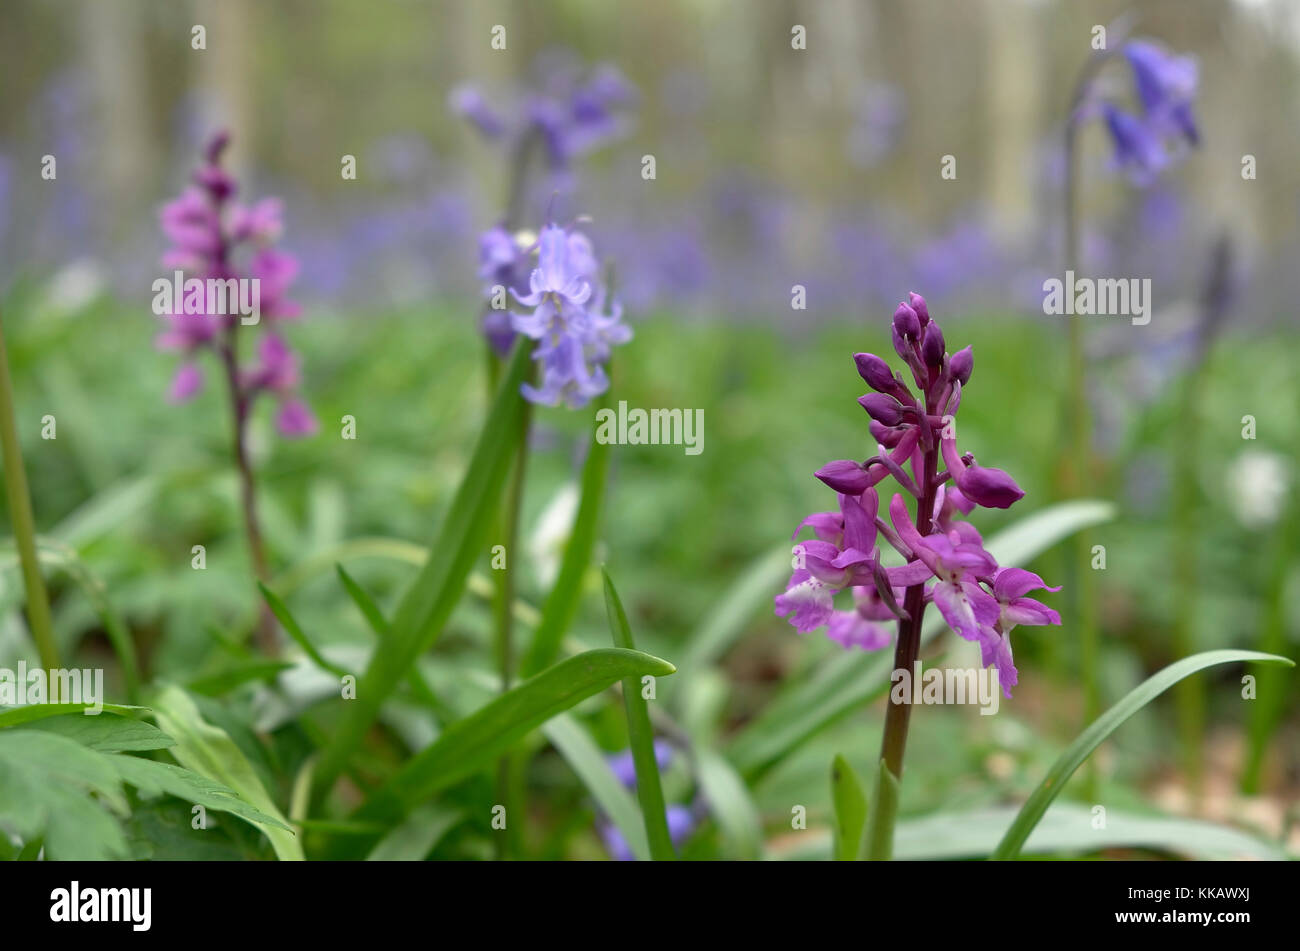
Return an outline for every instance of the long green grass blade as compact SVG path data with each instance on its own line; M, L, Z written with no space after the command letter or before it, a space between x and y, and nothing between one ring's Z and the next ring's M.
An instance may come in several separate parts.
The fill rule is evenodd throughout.
M664 676L676 670L670 663L643 652L618 649L596 649L571 657L506 692L472 714L448 726L435 742L407 762L363 807L358 818L393 819L404 815L420 802L482 769L518 740L553 716L627 677Z
M605 755L581 723L568 714L560 714L547 722L542 729L544 734L573 770L604 814L619 831L636 859L648 861L651 857L641 810L634 796L623 786L610 768Z
M350 672L325 658L307 637L298 623L282 600L271 589L259 580L258 586L271 611L290 636L316 665L325 671L339 677L352 676Z
M1047 775L1025 803L990 858L996 860L1017 859L1026 840L1053 800L1058 796L1073 773L1106 738L1139 710L1169 688L1190 675L1215 665L1238 662L1251 662L1294 666L1294 662L1282 656L1243 650L1218 650L1201 653L1175 662L1146 680L1101 715L1065 750L1052 766Z
M655 860L672 860L676 857L667 825L666 810L654 747L654 732L650 721L647 703L642 693L642 685L638 677L625 677L622 681L622 690L628 721L629 740L637 778L637 791L643 814L651 856ZM615 646L630 651L635 651L635 644L625 612L612 581L607 572L602 569L608 623Z
M459 599L474 561L482 554L482 546L520 435L519 419L523 401L518 390L531 364L531 341L520 340L508 367L466 472L448 510L429 557L400 604L385 649L376 651L357 685L356 699L349 702L323 758L318 775L318 791L328 789L377 717L382 704L412 668L420 654L432 646Z
M583 469L581 485L581 500L570 537L565 549L559 573L542 609L541 618L523 662L522 673L527 677L553 662L559 651L562 639L572 622L580 602L583 583L595 544L609 465L610 446L593 439Z

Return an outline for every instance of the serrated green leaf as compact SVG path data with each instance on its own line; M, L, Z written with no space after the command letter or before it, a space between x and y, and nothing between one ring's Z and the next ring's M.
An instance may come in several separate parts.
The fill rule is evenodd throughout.
M205 720L189 696L177 686L167 686L156 692L151 703L160 727L177 742L170 751L182 766L233 790L241 800L274 819L276 824L260 823L261 829L271 842L280 860L302 860L303 855L300 843L262 784L252 766L228 734Z
M12 832L29 845L42 839L48 858L63 860L105 860L127 858L127 843L120 824L109 809L123 817L129 810L118 776L103 755L66 737L29 728L0 732L0 829Z
M109 754L107 758L122 779L146 795L169 794L190 803L236 815L258 828L274 827L291 832L290 827L280 819L265 813L243 800L237 792L224 784L208 778L188 769L173 764L120 754Z
M106 713L94 716L75 714L47 718L26 723L20 729L45 731L67 737L86 747L100 752L145 751L164 748L174 745L174 741L154 725L138 720Z

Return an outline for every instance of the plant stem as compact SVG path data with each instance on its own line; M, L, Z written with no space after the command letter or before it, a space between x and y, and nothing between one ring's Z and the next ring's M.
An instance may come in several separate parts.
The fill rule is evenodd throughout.
M256 495L254 475L247 451L246 429L250 408L250 399L240 384L235 335L235 324L232 320L225 330L225 339L220 349L220 355L226 372L228 393L231 401L233 432L232 451L239 479L244 527L256 579L264 583L270 582L270 575L256 509ZM259 608L256 635L259 646L269 657L278 653L275 619L264 599L258 597Z
M1080 680L1083 691L1083 720L1085 725L1095 720L1100 711L1098 680L1099 641L1095 615L1095 587L1090 566L1092 546L1088 531L1080 531L1067 558L1067 580L1071 593L1069 601L1080 647ZM1083 327L1078 317L1072 317L1068 326L1067 415L1069 421L1069 449L1062 475L1066 498L1081 497L1092 470L1091 433L1086 381L1086 355L1083 339ZM1078 112L1094 76L1106 59L1104 55L1091 58L1078 81L1065 130L1066 175L1064 192L1064 251L1066 271L1077 271L1080 265L1080 240L1079 191L1080 169ZM1083 775L1087 798L1096 799L1097 777L1095 762L1090 759Z
M901 777L911 711L911 696L905 696L901 702L896 702L891 691L882 737L881 762L871 802L871 814L864 851L869 860L887 860L892 856L893 836L897 813L897 785ZM907 588L903 606L908 617L899 620L894 662L894 671L905 670L911 677L919 652L922 626L926 604L924 583ZM923 472L918 474L923 490L917 513L917 528L923 535L929 534L937 492L937 448L931 445L923 454Z
M15 420L13 391L2 325L0 325L0 446L3 450L4 478L11 521L19 555L26 596L26 611L32 636L42 664L48 671L60 667L57 647L54 637L51 613L37 554L34 518Z
M497 583L493 607L495 627L494 647L503 693L511 689L515 668L515 653L513 639L513 608L515 596L514 567L518 558L519 527L528 459L528 439L531 427L532 403L526 400L520 419L521 434L510 480L507 486L503 516L499 524L506 560L503 568L495 572ZM515 751L508 751L498 762L497 789L498 801L506 807L507 823L505 835L497 838L497 859L503 859L514 853L517 842L516 831L522 829L518 819L522 796L518 795L521 785L519 774L523 764Z

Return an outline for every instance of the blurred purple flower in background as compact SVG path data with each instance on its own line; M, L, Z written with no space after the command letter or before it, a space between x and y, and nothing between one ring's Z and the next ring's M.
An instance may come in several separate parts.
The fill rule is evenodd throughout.
M513 106L502 108L492 105L477 85L468 83L457 86L449 96L449 107L472 124L486 140L504 145L512 154L534 141L542 144L548 165L554 171L564 171L575 159L625 134L630 125L626 112L637 103L638 93L617 68L605 63L586 70L564 53L539 57L536 78L527 91L516 94Z
M256 395L269 392L280 404L276 422L282 434L293 437L315 433L317 421L296 393L300 381L297 357L277 333L267 330L258 342L258 362L252 370L241 370L236 334L242 319L227 297L222 313L208 313L211 302L205 293L190 294L190 281L256 281L260 314L267 327L299 315L300 307L286 295L298 272L297 258L272 246L283 233L281 201L271 198L247 206L234 202L238 184L220 163L230 137L224 131L211 138L204 151L204 161L182 193L161 209L160 226L171 245L162 257L162 267L186 273L186 290L179 311L169 302L164 315L169 327L156 338L160 349L180 352L185 359L172 382L168 399L180 403L193 397L203 386L202 372L194 358L203 350L213 350L225 366L240 425Z
M1084 114L1099 113L1103 118L1114 149L1113 164L1139 186L1148 185L1185 153L1188 147L1199 144L1199 133L1192 111L1198 84L1198 67L1193 57L1175 55L1152 41L1134 38L1123 45L1123 54L1132 71L1135 91L1142 111L1138 115L1108 101L1092 100L1083 105Z
M667 804L665 812L670 838L674 847L680 848L708 814L703 800L697 800L693 805ZM609 820L602 816L597 823L599 834L611 858L618 861L634 861L635 856L622 832ZM621 784L630 790L636 789L636 775L633 754L629 749L606 757L608 765ZM672 764L674 757L672 746L665 739L657 738L654 742L654 750L657 766L662 772Z

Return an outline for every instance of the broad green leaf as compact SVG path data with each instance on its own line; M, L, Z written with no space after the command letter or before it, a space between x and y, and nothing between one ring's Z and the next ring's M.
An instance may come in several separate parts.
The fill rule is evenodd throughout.
M301 845L267 792L248 760L226 732L206 721L188 695L178 687L168 685L155 693L151 704L160 727L177 742L170 751L182 766L233 790L239 798L274 820L276 824L258 823L281 860L303 860Z
M833 844L833 857L837 860L855 860L858 855L867 814L867 800L859 778L847 760L841 755L836 755L832 762L830 774L832 803L834 807L835 821Z
M0 732L0 830L15 834L30 846L42 838L48 858L60 860L103 860L127 858L127 843L119 822L109 810L121 817L128 813L128 804L122 791L120 779L103 754L87 748L69 738L44 731L19 729Z
M155 726L140 720L108 713L92 716L73 714L42 719L26 723L21 729L40 730L69 738L88 748L101 752L144 751L165 748L174 745L174 741Z
M14 726L47 718L76 714L86 715L85 711L94 708L94 704L80 703L62 703L58 704L36 704L0 709L0 728ZM132 716L149 712L147 707L103 703L102 711L123 716ZM91 719L101 714L90 714Z
M650 860L650 855L645 826L640 808L631 792L625 788L612 771L605 755L579 721L567 714L558 714L541 727L544 734L573 770L604 814L620 832L635 858L639 860Z
M384 650L375 651L364 674L358 681L356 699L348 703L321 762L318 789L327 791L378 715L380 707L401 680L409 674L419 656L434 643L460 597L472 565L481 556L483 544L520 436L519 421L523 400L518 390L531 364L531 341L519 340L467 470L446 515L427 562L400 603Z
M997 860L1016 859L1033 829L1074 772L1099 745L1135 713L1170 687L1188 676L1215 665L1238 662L1252 662L1295 666L1290 659L1277 655L1241 650L1217 650L1197 654L1171 664L1142 683L1101 715L1065 750L1052 766L1047 775L1025 803L990 858Z
M227 786L188 769L173 764L120 754L109 754L107 758L122 779L147 795L169 794L190 803L236 815L258 828L274 827L287 833L291 832L290 827L280 819L263 812L243 800L237 792Z
M1084 853L1122 847L1155 849L1198 859L1214 860L1237 859L1285 860L1285 852L1273 843L1225 825L1195 819L1138 815L1107 808L1104 827L1099 829L1091 806L1057 801L1047 812L1025 842L1024 853L1036 855ZM964 813L934 815L898 823L895 851L900 859L948 860L974 858L989 854L996 847L999 831L1007 828L1015 818L1016 810L1012 807Z
M307 637L283 601L263 583L259 581L258 586L271 611L290 636L316 665L327 672L341 678L353 675L350 672L327 660Z
M661 676L674 673L674 666L652 655L620 649L594 649L564 660L501 695L472 714L449 725L435 742L406 763L362 809L360 818L387 818L406 814L412 807L483 768L525 735L549 719L626 677Z
M582 592L583 582L595 544L611 452L609 445L593 439L583 468L580 504L556 580L542 608L541 618L522 664L523 675L528 676L550 664L558 654L563 637L576 615Z
M662 861L676 859L668 828L660 775L654 748L654 734L646 702L641 692L642 686L638 677L625 677L622 681L622 690L628 722L629 741L633 757L637 781L637 792L645 822L648 843L652 859ZM625 612L608 572L602 569L607 617L613 641L616 647L629 651L635 651L635 644Z
M384 836L367 857L367 861L422 861L444 836L464 818L462 813L431 805L415 808L405 820Z
M1105 826L1099 829L1091 806L1059 801L1052 804L1025 844L1023 852L1032 855L1077 855L1117 848L1149 849L1193 859L1216 860L1285 860L1289 857L1280 846L1259 836L1210 821L1177 817L1139 815L1108 807ZM1015 807L999 807L899 819L896 830L894 855L899 860L945 861L979 858L993 852L1002 831L1010 825L1018 811ZM789 847L770 851L773 857L788 860L823 860L831 856L833 836L827 831L811 829L788 840Z
M835 655L808 680L784 693L736 735L726 754L751 782L816 733L886 692L894 661L887 651L869 653L855 650ZM1021 564L1082 528L1108 521L1114 515L1114 506L1105 502L1078 500L1056 504L1003 530L988 541L985 548L1002 564ZM922 645L930 643L945 627L937 612L929 610L922 631Z

